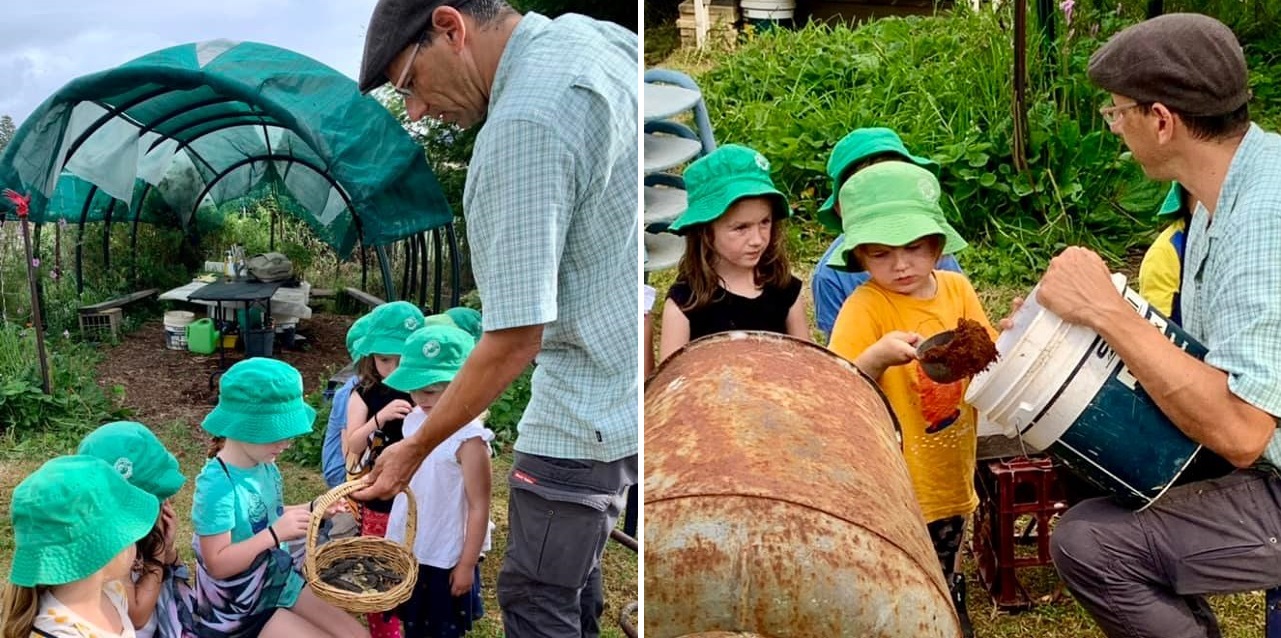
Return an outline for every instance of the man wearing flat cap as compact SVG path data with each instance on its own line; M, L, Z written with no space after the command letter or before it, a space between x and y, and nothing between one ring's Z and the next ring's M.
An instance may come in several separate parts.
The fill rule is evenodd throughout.
M365 93L389 82L404 98L408 115L469 127L482 122L469 165L463 204L472 263L483 306L483 336L417 434L384 450L371 474L373 485L355 494L356 498L390 497L402 488L432 449L482 413L536 357L530 401L519 424L510 484L508 543L496 592L508 638L596 636L604 603L599 560L631 486L636 483L639 418L637 401L638 163L638 38L622 27L571 13L553 20L534 13L521 15L500 0L379 0L368 27L359 85Z
M1103 337L1171 421L1188 436L1233 465L1209 478L1173 487L1149 508L1134 513L1105 498L1086 501L1068 510L1050 540L1055 565L1073 593L1108 636L1176 638L1220 636L1217 621L1204 595L1255 590L1281 585L1281 439L1276 435L1281 406L1281 138L1249 121L1246 59L1238 42L1226 25L1200 14L1172 14L1142 22L1117 34L1092 56L1088 71L1093 82L1110 93L1110 104L1100 111L1151 179L1178 181L1198 203L1188 228L1181 299L1183 328L1209 349L1203 361L1184 353L1137 313L1113 289L1106 264L1093 252L1073 246L1052 260L1037 297L1040 303L1069 322L1088 326Z

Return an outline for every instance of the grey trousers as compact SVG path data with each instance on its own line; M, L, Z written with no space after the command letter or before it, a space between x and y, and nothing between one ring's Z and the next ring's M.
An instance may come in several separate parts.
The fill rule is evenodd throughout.
M507 638L579 638L599 636L604 602L599 558L625 504L627 489L637 481L638 463L635 455L610 463L570 459L559 459L516 453L509 481L509 534L504 560L497 579L497 596Z
M1170 489L1156 504L1141 512L1132 512L1107 499L1089 499L1070 509L1053 530L1051 549L1056 568L1070 590L1109 638L1200 638L1221 636L1217 621L1203 595L1267 589L1281 583L1281 479L1269 471L1239 470L1223 478L1196 482Z

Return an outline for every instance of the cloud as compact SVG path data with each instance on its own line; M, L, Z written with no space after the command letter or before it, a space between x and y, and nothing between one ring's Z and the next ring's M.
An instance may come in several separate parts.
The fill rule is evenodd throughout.
M0 114L9 114L19 124L44 100L73 79L113 67L153 51L184 43L222 38L233 40L262 42L289 49L314 58L355 79L363 46L364 31L376 0L217 0L213 2L190 3L173 0L127 0L109 3L66 0L45 0L11 4L5 11L5 36L0 39L0 80L5 88L0 93Z

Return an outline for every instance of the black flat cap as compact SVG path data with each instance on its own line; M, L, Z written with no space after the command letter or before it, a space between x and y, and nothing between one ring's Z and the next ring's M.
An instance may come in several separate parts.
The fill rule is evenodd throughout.
M360 93L367 93L392 80L386 76L385 70L398 53L416 41L428 28L433 10L445 4L447 0L379 0L370 19L367 31L358 84Z
M1147 20L1117 33L1091 57L1087 72L1091 81L1105 90L1132 98L1141 103L1159 102L1183 114L1194 116L1217 116L1233 112L1249 100L1246 62L1239 41L1227 26L1211 17L1198 14L1174 13Z

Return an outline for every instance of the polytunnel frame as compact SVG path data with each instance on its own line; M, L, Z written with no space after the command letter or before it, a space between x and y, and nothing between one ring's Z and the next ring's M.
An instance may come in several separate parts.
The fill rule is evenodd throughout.
M162 95L183 89L170 83L112 106L88 99L106 111L76 136L63 158L60 173L65 170L81 147L101 128L116 118L126 118L139 127L139 137L151 132L158 134L148 151L167 141L177 142L175 153L183 150L214 173L192 205L192 220L204 199L217 183L242 167L260 162L285 162L289 168L296 164L312 170L337 192L351 216L360 246L361 288L368 288L368 260L363 221L345 188L327 170L304 158L272 152L267 127L287 129L297 135L309 148L316 149L312 140L267 111L236 83L207 80L216 78L211 76L201 83L219 92L218 96L183 105L145 123L129 118L128 110ZM425 235L430 232L433 236L435 281L432 309L438 311L441 307L445 255L442 249L442 225L401 238L407 245L402 289L425 303L428 266ZM219 171L192 146L193 142L207 135L230 128L247 125L262 125L267 152L240 159ZM460 302L461 266L456 230L452 221L443 225L443 238L448 240L450 271L450 306L456 306ZM250 113L224 113L196 119L169 133L157 130L159 126L175 118L199 109L229 102L238 102L250 108ZM81 212L75 261L77 292L83 293L83 242L88 213L100 187L92 183ZM398 299L386 243L374 246L388 301ZM147 182L133 205L130 244L131 253L136 253L142 206L154 185ZM119 200L113 197L103 220L103 269L110 269L110 227ZM215 122L219 122L187 140L176 135ZM136 258L130 263L132 283L137 281ZM273 211L271 241L274 248L274 215ZM40 225L36 227L37 251L39 246Z

